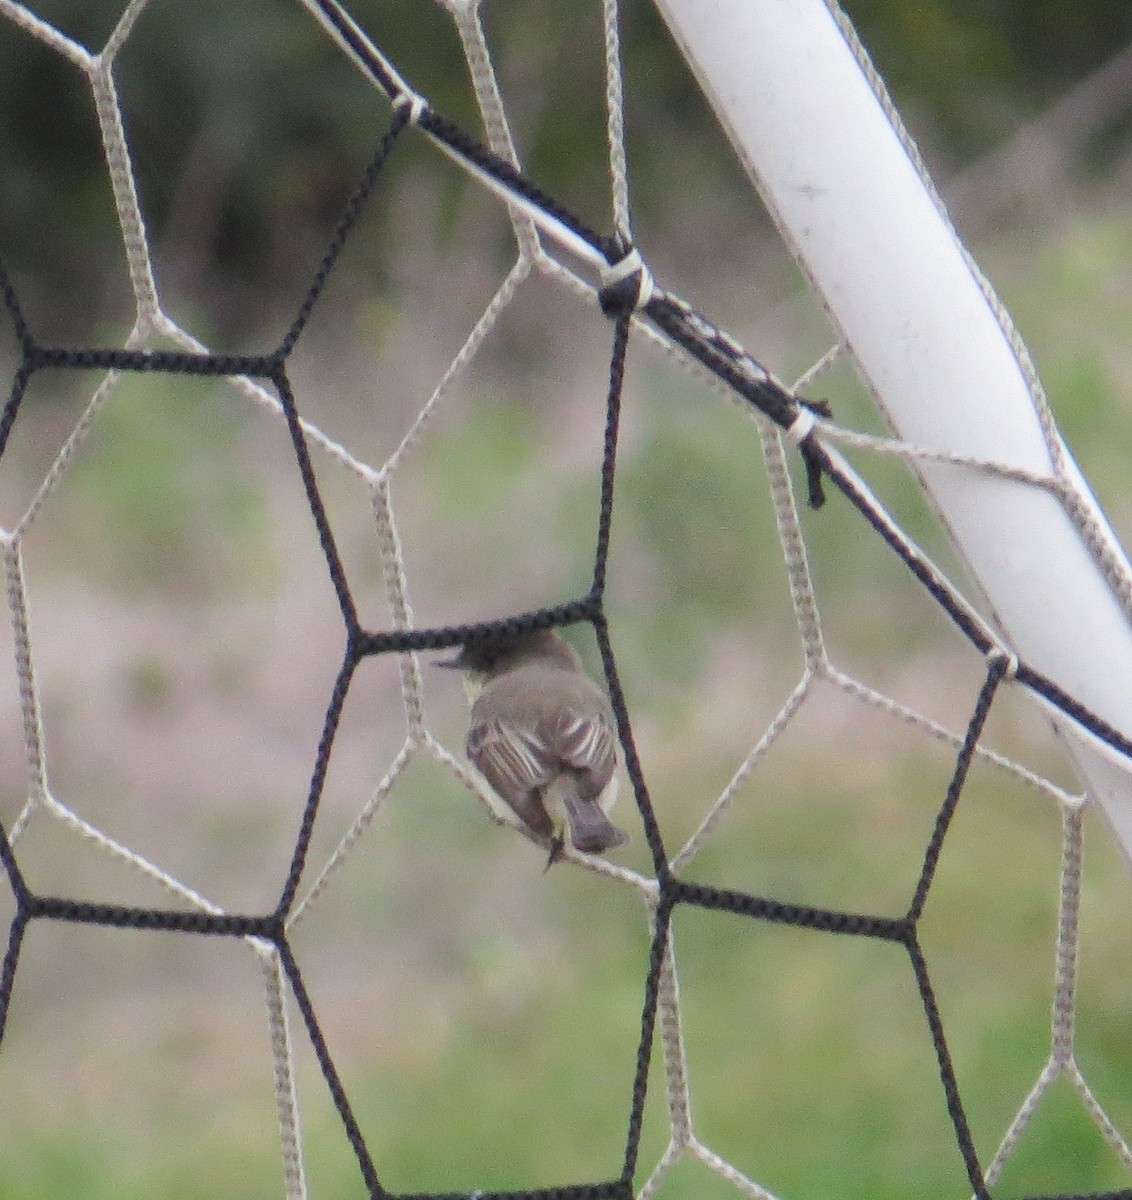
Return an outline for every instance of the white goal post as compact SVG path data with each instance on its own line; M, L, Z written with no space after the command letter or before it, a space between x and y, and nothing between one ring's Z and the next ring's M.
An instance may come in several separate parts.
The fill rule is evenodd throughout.
M1127 559L1047 414L1035 372L1009 319L957 236L853 30L830 0L655 0L720 121L898 438L927 452L912 461L927 494L987 601L989 613L1014 652L1120 731L1132 732L1132 632L1128 604L1131 573ZM1090 793L1101 805L1132 864L1132 765L1060 712L1051 716Z

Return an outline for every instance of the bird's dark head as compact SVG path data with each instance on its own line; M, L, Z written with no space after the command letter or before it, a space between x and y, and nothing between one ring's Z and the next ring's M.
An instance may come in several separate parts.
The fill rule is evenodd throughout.
M488 635L469 640L462 645L458 654L450 659L440 661L435 665L463 670L476 680L486 681L521 666L536 663L551 665L570 670L580 670L577 655L570 645L553 629L536 629L513 633Z

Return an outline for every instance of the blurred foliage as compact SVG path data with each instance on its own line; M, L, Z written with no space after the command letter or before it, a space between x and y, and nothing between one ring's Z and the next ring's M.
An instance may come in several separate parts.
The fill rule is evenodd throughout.
M641 1003L646 946L645 922L636 902L577 872L542 878L539 863L506 858L506 872L522 886L491 893L499 926L453 918L451 904L483 897L469 879L484 859L439 839L433 860L396 879L370 864L339 881L341 910L352 915L346 945L388 926L390 904L413 912L409 927L433 936L455 923L462 936L448 943L457 990L442 971L421 981L411 953L394 956L412 1005L391 1008L378 987L352 1005L368 1033L354 1043L342 1027L332 1042L382 1182L391 1190L541 1185L610 1178L620 1166ZM878 1200L960 1193L964 1178L907 960L899 948L767 926L683 906L674 920L696 1127L709 1145L782 1195ZM237 1048L215 1036L231 1058L214 1078L199 1068L200 1045L173 1043L161 1022L101 1050L111 1062L107 1085L52 1094L50 1106L7 1109L0 1186L4 1200L277 1197L281 1192L265 1048L255 1037ZM979 1151L986 1159L1047 1053L1045 968L1055 913L1049 880L1056 819L1020 792L1003 800L1001 781L977 777L943 861L939 897L979 928L929 918L925 941ZM1065 1087L1042 1109L1008 1170L1008 1196L1122 1187L1127 1174ZM812 819L824 830L837 810L850 824L824 840L819 852L861 873L875 872L883 842L904 840L897 808L928 816L939 797L921 762L909 759L885 777L892 792L842 769L842 793L828 796ZM361 1196L359 1172L299 1027L296 1032L305 1151L312 1195ZM763 872L778 834L794 830L815 797L805 785L732 812L732 836L717 840L717 872ZM1102 1046L1110 1070L1089 1070L1107 1102L1126 1110L1128 1046L1118 1005L1090 995L1081 996L1082 1051ZM1124 995L1124 906L1108 902L1092 962L1119 996ZM665 1149L667 1128L659 1050L653 1053L638 1186ZM659 1194L667 1200L735 1199L739 1192L716 1177L677 1168ZM548 946L510 942L516 910L558 915ZM1127 883L1115 852L1091 868L1098 891L1111 899ZM157 1055L166 1066L153 1101L131 1073ZM458 819L498 851L501 836L469 808ZM312 944L297 947L310 986L326 982ZM253 1025L256 997L216 985ZM435 1029L423 1018L440 996L450 1017ZM1028 1021L1018 1019L1018 988L1027 989ZM865 813L871 802L886 816L879 827ZM1021 841L1025 849L1004 857L1000 846ZM33 1079L36 1059L16 1060Z
M107 552L90 568L107 583L134 597L145 590L172 586L192 602L238 590L240 583L270 570L270 559L261 541L266 522L265 501L250 475L205 449L209 436L237 450L241 443L240 416L201 389L185 389L184 380L171 376L121 378L51 509L61 540L73 547L76 557L83 539L97 539Z
M257 287L304 277L389 116L385 104L300 6L269 0L167 0L144 10L116 64L143 205L158 253L168 252L203 284ZM982 151L1123 47L1132 36L1132 6L1081 0L1069 17L1059 0L857 0L848 10L932 159L954 167ZM121 264L118 234L85 80L65 59L6 21L0 23L0 255L17 276L34 273L34 288L61 330L86 331L94 319L89 294L125 294L125 276L106 282L107 263ZM485 23L527 171L597 226L608 225L599 6L586 0L520 0L485 5ZM640 204L663 203L651 182L667 177L666 191L716 193L741 186L725 144L696 97L698 90L651 5L635 0L624 8L623 39L633 169ZM418 0L355 6L358 18L402 74L443 112L476 132L480 129L455 28L438 6ZM121 0L43 0L32 9L92 50L103 43L122 7ZM458 189L465 185L417 141L408 150ZM234 304L233 320L255 321L256 307ZM695 162L674 159L674 146L694 147Z
M639 443L630 447L622 457L618 479L625 532L651 570L635 587L648 586L647 602L638 608L632 636L641 642L640 664L648 666L651 685L658 690L677 681L684 685L697 676L720 628L745 624L765 591L765 565L779 554L768 504L757 431L747 415L730 406L713 407L710 419L704 420L704 397L695 397L666 376L649 380L650 401Z
M479 510L499 492L530 470L538 433L533 413L530 409L504 399L500 399L470 418L446 427L435 436L426 461L432 494L444 518L450 522L469 512Z
M937 148L946 147L945 158L954 166L987 149L1026 116L1036 115L1065 92L1068 87L1102 65L1132 40L1132 6L1112 4L1109 0L1085 0L1069 9L1057 0L916 0L848 0L845 6L911 125Z

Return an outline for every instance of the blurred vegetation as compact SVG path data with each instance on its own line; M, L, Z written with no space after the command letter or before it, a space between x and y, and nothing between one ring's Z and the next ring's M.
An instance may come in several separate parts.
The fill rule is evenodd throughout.
M124 99L144 213L157 242L191 267L197 285L234 293L228 319L255 323L255 308L239 301L258 288L302 280L387 119L386 108L298 4L266 0L193 0L149 5L118 61L117 82ZM985 151L1132 40L1132 6L1081 0L1069 16L1060 0L859 0L846 6L930 155L945 175ZM89 96L78 70L6 22L0 26L0 256L17 275L30 274L59 330L87 334L99 319L87 298L107 286L106 263L120 256ZM586 0L518 0L486 5L485 20L504 86L519 94L537 79L539 99L514 106L522 158L532 177L604 228L605 163L592 152L604 126L597 6ZM739 199L743 187L724 144L695 100L696 86L649 3L625 5L623 38L630 141L639 200L646 212L657 195L695 191ZM422 0L367 5L358 17L406 78L443 112L478 131L460 45L445 14ZM53 0L33 8L92 50L103 44L121 7L119 0ZM441 172L449 193L464 186L451 172ZM1112 151L1111 129L1093 153ZM663 148L681 146L678 164Z
M1099 0L1084 0L1070 12L1056 0L919 0L911 5L900 0L860 0L845 5L869 51L881 66L888 86L899 98L907 120L928 136L930 147L952 168L988 150L1025 117L1035 115L1132 41L1132 8Z

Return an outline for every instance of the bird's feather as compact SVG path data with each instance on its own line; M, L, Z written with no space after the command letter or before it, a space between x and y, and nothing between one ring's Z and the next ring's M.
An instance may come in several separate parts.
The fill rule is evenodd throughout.
M581 672L542 663L519 667L488 682L474 704L466 748L468 757L520 820L537 834L560 841L568 831L572 845L585 852L597 852L628 840L604 815L615 795L616 739L607 699L598 687Z

